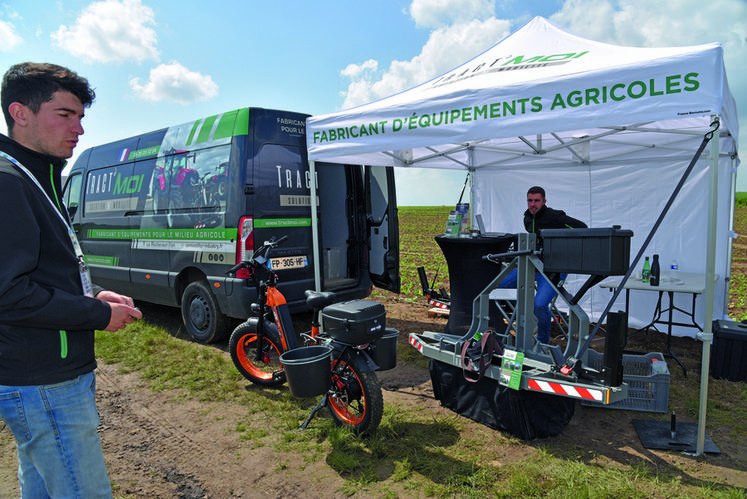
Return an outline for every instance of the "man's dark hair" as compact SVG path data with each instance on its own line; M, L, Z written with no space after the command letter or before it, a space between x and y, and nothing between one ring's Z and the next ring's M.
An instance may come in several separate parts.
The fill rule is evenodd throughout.
M69 92L76 96L85 108L90 107L95 98L95 92L90 86L87 79L64 67L54 64L25 62L12 66L3 76L0 94L0 101L7 126L9 136L12 132L14 121L10 114L9 107L13 102L18 102L30 108L33 113L38 113L43 103L51 101L55 92L60 90Z
M542 187L538 186L533 186L528 189L527 194L540 194L543 200L547 197L545 191Z

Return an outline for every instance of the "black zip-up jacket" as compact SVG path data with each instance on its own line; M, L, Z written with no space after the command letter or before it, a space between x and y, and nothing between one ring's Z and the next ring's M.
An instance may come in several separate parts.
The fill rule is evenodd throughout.
M21 386L59 383L92 371L96 366L94 351L94 329L105 329L111 316L110 304L83 295L78 261L65 223L58 216L59 211L67 221L67 213L61 201L61 171L65 164L64 160L33 151L0 134L0 150L14 158L34 175L55 206L51 204L27 175L1 157L0 178L0 309L0 385Z
M540 235L540 231L544 229L579 228L587 228L587 225L583 222L567 215L564 211L550 208L545 205L534 215L527 209L524 214L524 224L527 232L537 234L538 238L538 248L542 243Z

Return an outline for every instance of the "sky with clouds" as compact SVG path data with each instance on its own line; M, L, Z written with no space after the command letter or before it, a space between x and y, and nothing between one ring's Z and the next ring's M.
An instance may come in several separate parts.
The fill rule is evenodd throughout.
M85 118L86 133L81 139L76 153L94 145L245 106L255 106L323 114L379 99L429 80L474 57L538 15L585 37L617 45L659 47L719 42L724 46L727 73L740 115L740 150L745 151L747 140L747 0L445 0L353 2L339 0L270 2L250 0L206 3L187 0L64 0L0 0L0 72L18 61L45 61L65 65L87 77L96 89L97 99ZM400 205L449 205L457 202L465 174L429 171L425 183L420 172L398 172ZM739 190L747 191L747 173L740 172Z

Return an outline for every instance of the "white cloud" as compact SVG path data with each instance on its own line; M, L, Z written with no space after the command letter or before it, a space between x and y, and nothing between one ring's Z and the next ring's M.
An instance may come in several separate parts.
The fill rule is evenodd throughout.
M348 88L343 108L347 108L359 105L391 95L431 79L452 69L462 63L478 55L499 41L509 33L510 25L508 21L491 18L485 21L474 20L448 27L440 28L432 32L421 53L408 61L393 61L387 70L380 74L375 71L378 66L376 62L370 60L359 66L353 65L349 66L341 73L352 80Z
M418 27L427 27L432 28L458 24L478 19L487 19L493 16L495 9L495 0L413 0L410 9L410 14Z
M567 0L560 11L550 18L553 22L585 36L600 41L622 45L655 47L692 45L716 41L727 43L736 41L744 47L747 34L747 3L742 0L672 0L656 2L649 0L629 0L614 3L607 0Z
M218 95L218 86L210 76L190 71L176 61L169 64L161 64L150 71L149 79L144 85L140 84L139 78L132 78L129 82L130 86L140 98L150 101L158 101L169 100L184 104L207 100Z
M84 9L72 27L62 26L51 35L55 44L74 55L90 62L120 62L128 60L142 61L150 59L158 60L159 54L156 48L157 40L156 32L151 26L155 25L153 9L143 5L140 0L106 0L92 3Z
M343 70L341 72L342 75L351 78L359 78L363 74L369 72L373 72L377 71L378 67L378 62L372 59L370 59L360 65L351 64Z
M608 0L567 0L561 10L549 19L555 23L586 37L609 43L621 45L651 47L684 46L715 42L723 44L725 65L730 87L739 108L740 122L739 143L743 151L747 143L747 109L743 108L747 100L747 4L744 0L669 0L665 1L631 0L616 2L617 8ZM744 175L740 173L740 185Z
M17 46L23 42L23 40L20 36L16 34L14 24L0 20L0 41L0 51L9 52L13 50Z
M747 3L743 0L712 0L706 3L699 0L670 0L663 2L653 2L649 0L629 0L620 3L617 11L608 0L567 0L560 12L551 17L552 21L586 37L609 43L628 46L657 47L694 45L718 41L723 45L727 71L732 80L732 73L739 74L740 87L747 85L744 62L747 58Z

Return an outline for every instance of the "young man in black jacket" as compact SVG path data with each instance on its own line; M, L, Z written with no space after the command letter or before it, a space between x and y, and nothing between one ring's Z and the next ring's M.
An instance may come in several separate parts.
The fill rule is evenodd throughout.
M546 192L541 186L532 186L527 193L527 209L524 214L524 225L527 232L537 234L537 245L538 249L542 247L542 242L539 234L542 229L587 228L586 224L572 217L566 215L564 211L550 208L546 205ZM537 339L540 343L549 344L552 319L548 305L557 294L549 282L539 274L536 274L537 287L534 300L534 312L537 319ZM517 284L517 270L515 269L500 284L500 288L515 288ZM559 274L558 282L565 279L566 274Z
M142 316L130 298L93 286L61 196L61 172L83 132L81 120L95 96L86 79L65 68L50 64L23 63L12 66L3 77L0 98L9 136L0 136L0 232L4 235L0 247L0 417L14 435L17 446L22 497L112 497L97 429L99 421L95 403L95 383L94 330L118 331Z

